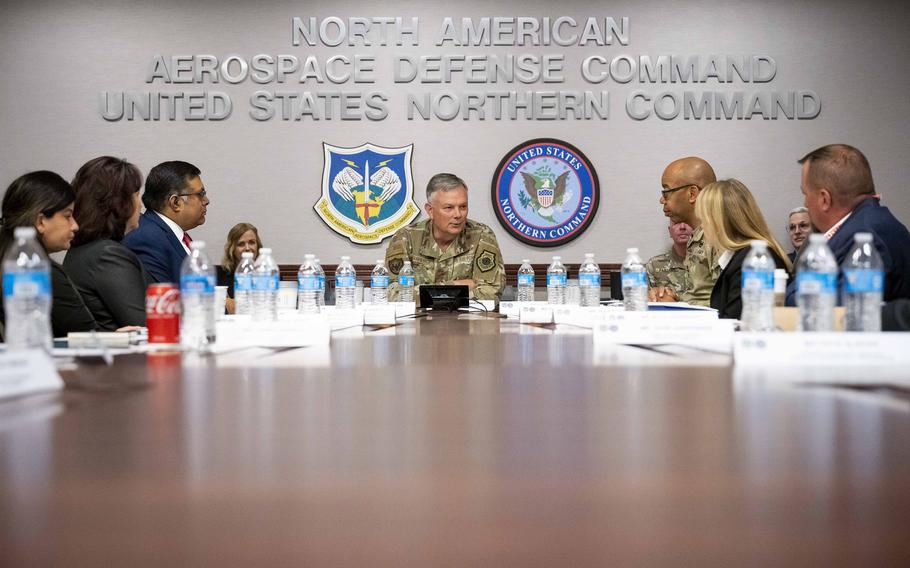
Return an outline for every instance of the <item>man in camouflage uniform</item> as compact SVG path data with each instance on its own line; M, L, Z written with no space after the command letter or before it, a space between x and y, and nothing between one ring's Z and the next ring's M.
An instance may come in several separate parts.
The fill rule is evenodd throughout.
M404 261L409 260L413 268L416 286L427 284L445 284L468 285L472 299L496 300L501 295L505 281L505 272L501 254L495 235L488 226L468 219L468 197L466 183L455 175L443 173L433 176L427 185L425 209L429 219L416 221L398 231L390 242L385 257L390 273L390 300L397 300L400 289L396 279Z
M648 275L650 288L666 287L672 290L678 296L690 287L689 275L684 265L687 245L693 230L685 223L671 223L668 228L672 243L671 249L666 253L652 257L646 264L646 270Z
M713 287L721 271L718 261L719 253L706 242L700 220L695 215L695 204L699 193L703 187L716 181L716 175L709 163L699 157L689 157L676 160L668 165L664 171L661 180L662 187L660 201L665 215L674 223L684 222L694 229L686 248L686 254L683 264L688 275L687 286L679 294L664 286L649 289L649 301L681 301L696 305L708 306Z

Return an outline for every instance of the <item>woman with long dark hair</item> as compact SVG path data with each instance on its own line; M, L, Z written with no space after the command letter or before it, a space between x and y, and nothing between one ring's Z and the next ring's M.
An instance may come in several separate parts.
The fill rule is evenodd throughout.
M89 161L80 168L73 180L75 195L74 216L81 227L63 264L101 329L114 330L126 326L144 326L146 321L145 312L145 291L152 280L135 254L120 242L126 234L138 226L140 207L139 192L143 181L142 174L136 166L122 159L104 156Z
M79 227L73 215L75 197L72 186L57 174L49 171L37 171L23 175L12 182L3 196L0 224L0 259L14 242L13 234L16 227L33 226L37 232L37 240L48 254L68 250ZM80 295L60 264L51 260L51 282L53 299L51 318L54 337L64 336L71 331L89 331L98 328L95 321Z

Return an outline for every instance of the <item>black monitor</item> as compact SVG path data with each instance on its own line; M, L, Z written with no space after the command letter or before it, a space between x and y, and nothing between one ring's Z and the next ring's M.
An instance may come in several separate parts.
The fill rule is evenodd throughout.
M419 299L421 309L439 311L455 311L462 307L467 307L469 303L469 290L467 285L422 285L419 289Z

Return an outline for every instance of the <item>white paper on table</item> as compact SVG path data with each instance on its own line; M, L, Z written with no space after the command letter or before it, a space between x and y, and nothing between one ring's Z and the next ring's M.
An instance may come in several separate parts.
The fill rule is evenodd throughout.
M42 350L36 349L19 351L5 351L0 354L0 398L4 398L62 389L64 385L49 355Z

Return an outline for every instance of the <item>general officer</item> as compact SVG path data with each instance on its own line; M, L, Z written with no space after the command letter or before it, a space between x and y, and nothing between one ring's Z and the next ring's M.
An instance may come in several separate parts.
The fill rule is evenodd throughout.
M396 279L405 261L410 261L414 271L415 285L438 284L468 285L472 298L489 300L498 299L504 287L505 273L501 254L494 232L484 224L468 219L468 191L465 182L453 174L441 173L432 177L427 184L425 210L429 218L417 221L399 230L392 239L386 252L386 263L391 273L391 300L397 300L400 289Z

